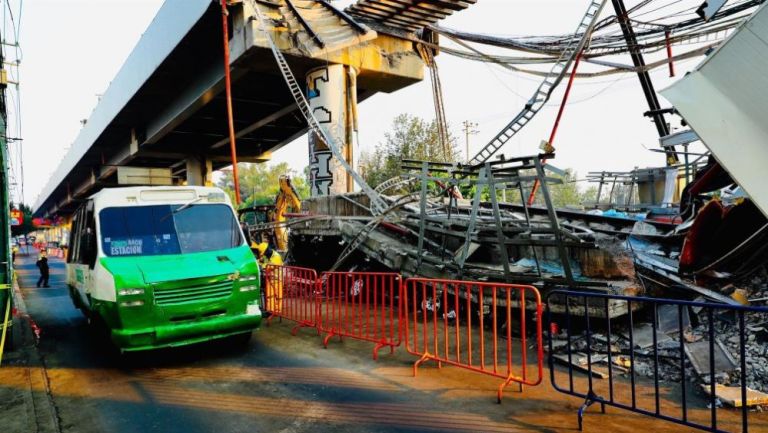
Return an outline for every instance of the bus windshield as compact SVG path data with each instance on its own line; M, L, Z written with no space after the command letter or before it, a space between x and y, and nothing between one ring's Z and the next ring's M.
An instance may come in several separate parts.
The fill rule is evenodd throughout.
M167 205L160 205L104 208L99 214L101 233L102 250L108 256L140 256L181 254L213 251L233 248L241 245L243 241L239 226L230 207L220 204Z

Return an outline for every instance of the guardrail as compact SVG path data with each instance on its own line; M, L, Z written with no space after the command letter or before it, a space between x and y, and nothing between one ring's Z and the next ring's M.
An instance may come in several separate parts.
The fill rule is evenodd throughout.
M325 272L321 274L318 288L320 293L318 300L320 331L327 334L323 341L325 348L334 336L352 338L376 343L373 352L373 358L377 361L379 350L388 346L392 354L395 347L400 345L399 311L397 307L400 298L402 277L398 274L394 273L360 272Z
M604 411L606 405L705 431L724 432L723 420L730 426L740 425L742 432L748 432L747 377L749 373L746 352L746 319L751 314L767 314L768 308L763 308L641 297L633 297L582 292L553 291L546 298L548 327L553 335L565 333L565 338L549 338L549 362L552 386L559 392L585 399L577 414L580 431L583 426L583 417L588 407L598 402ZM726 391L724 385L731 385L730 391L738 390L732 405L740 407L740 418L731 412L728 420L718 419L719 393ZM609 303L626 302L628 315L610 321ZM698 376L707 397L694 396L695 389L689 387L692 373ZM556 361L567 365L567 384L559 383L554 365ZM737 351L738 360L718 338L729 330L734 335L726 341ZM554 301L566 311L555 321L549 307ZM587 381L574 380L576 370L586 372ZM669 403L670 396L680 395L677 405ZM596 320L594 312L604 311L604 318ZM607 377L608 383L596 380L593 376ZM641 316L642 311L652 314L650 320ZM694 327L692 323L697 317L700 322ZM688 309L698 311L695 317ZM662 392L666 401L661 405ZM618 375L626 375L629 379L622 379ZM668 377L661 384L664 373Z
M509 284L411 278L405 284L402 305L403 328L406 350L420 359L413 366L414 377L420 364L429 360L436 361L439 367L444 363L476 372L504 379L496 392L500 403L504 388L513 382L522 385L537 385L543 380L542 305L538 290L531 286ZM526 324L529 319L533 319L536 325L535 338L535 366L532 375L528 366L529 354ZM533 317L527 316L526 305L532 303Z
M420 358L412 366L415 377L420 365L429 360L436 361L439 368L446 364L503 379L497 390L498 402L502 400L503 390L511 383L534 386L543 381L542 302L538 290L532 286L464 281L412 278L405 281L397 273L359 272L325 272L318 278L314 270L290 266L268 265L265 272L265 310L271 313L267 325L275 316L296 322L292 335L302 327L312 327L325 334L323 343L326 348L333 337L358 339L375 343L372 357L376 360L381 349L389 346L391 354L404 341L408 352ZM529 338L530 324L533 324L533 338Z
M296 334L300 328L305 327L317 328L318 322L318 282L316 270L291 266L267 265L265 271L265 309L272 313L266 320L268 326L275 317L296 322L296 326L292 330L292 334Z

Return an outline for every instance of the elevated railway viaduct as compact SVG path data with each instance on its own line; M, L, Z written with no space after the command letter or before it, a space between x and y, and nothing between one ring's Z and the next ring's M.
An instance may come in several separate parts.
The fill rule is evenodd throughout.
M231 164L224 82L222 12L218 0L167 0L120 69L33 207L37 217L69 216L83 199L104 187L129 184L205 184L211 181L211 172ZM261 162L269 160L271 153L304 134L307 128L271 54L254 8L258 7L265 18L264 26L287 59L296 77L306 77L305 88L309 99L319 101L315 114L329 123L343 122L341 128L354 128L355 104L379 92L391 92L422 80L424 64L413 44L419 42L417 30L470 5L475 1L435 0L425 2L364 0L342 12L325 1L285 0L273 1L229 1L227 18L234 118L238 162ZM351 181L343 176L322 151L322 143L309 155L317 183L312 190L318 194L351 190ZM346 95L348 103L333 109L329 96ZM354 153L349 140L345 153L352 160ZM329 86L324 96L321 86Z

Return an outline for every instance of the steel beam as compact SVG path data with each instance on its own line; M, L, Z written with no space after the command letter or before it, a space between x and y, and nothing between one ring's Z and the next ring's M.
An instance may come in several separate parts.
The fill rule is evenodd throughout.
M296 103L295 102L269 115L238 131L235 135L238 139L284 116L297 109ZM229 140L228 138L217 141L209 149L216 149L228 144Z
M611 0L622 32L629 49L630 56L635 67L639 68L637 74L643 91L650 110L653 114L652 117L658 133L659 137L666 137L670 132L664 114L656 112L661 109L650 75L645 69L645 62L642 54L638 48L638 42L632 26L623 0ZM666 149L667 161L668 165L678 162L678 157L673 148Z
M223 90L223 76L220 65L212 64L198 71L192 84L160 113L149 122L146 129L146 140L143 144L154 144L190 117L200 108L208 103L219 93Z

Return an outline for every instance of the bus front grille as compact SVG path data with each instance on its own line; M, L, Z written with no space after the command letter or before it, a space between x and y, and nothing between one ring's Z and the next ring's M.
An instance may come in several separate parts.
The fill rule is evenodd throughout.
M233 288L233 284L230 280L211 284L173 288L161 288L155 287L154 292L154 297L156 305L171 305L185 303L189 302L217 300L227 298L232 294Z

